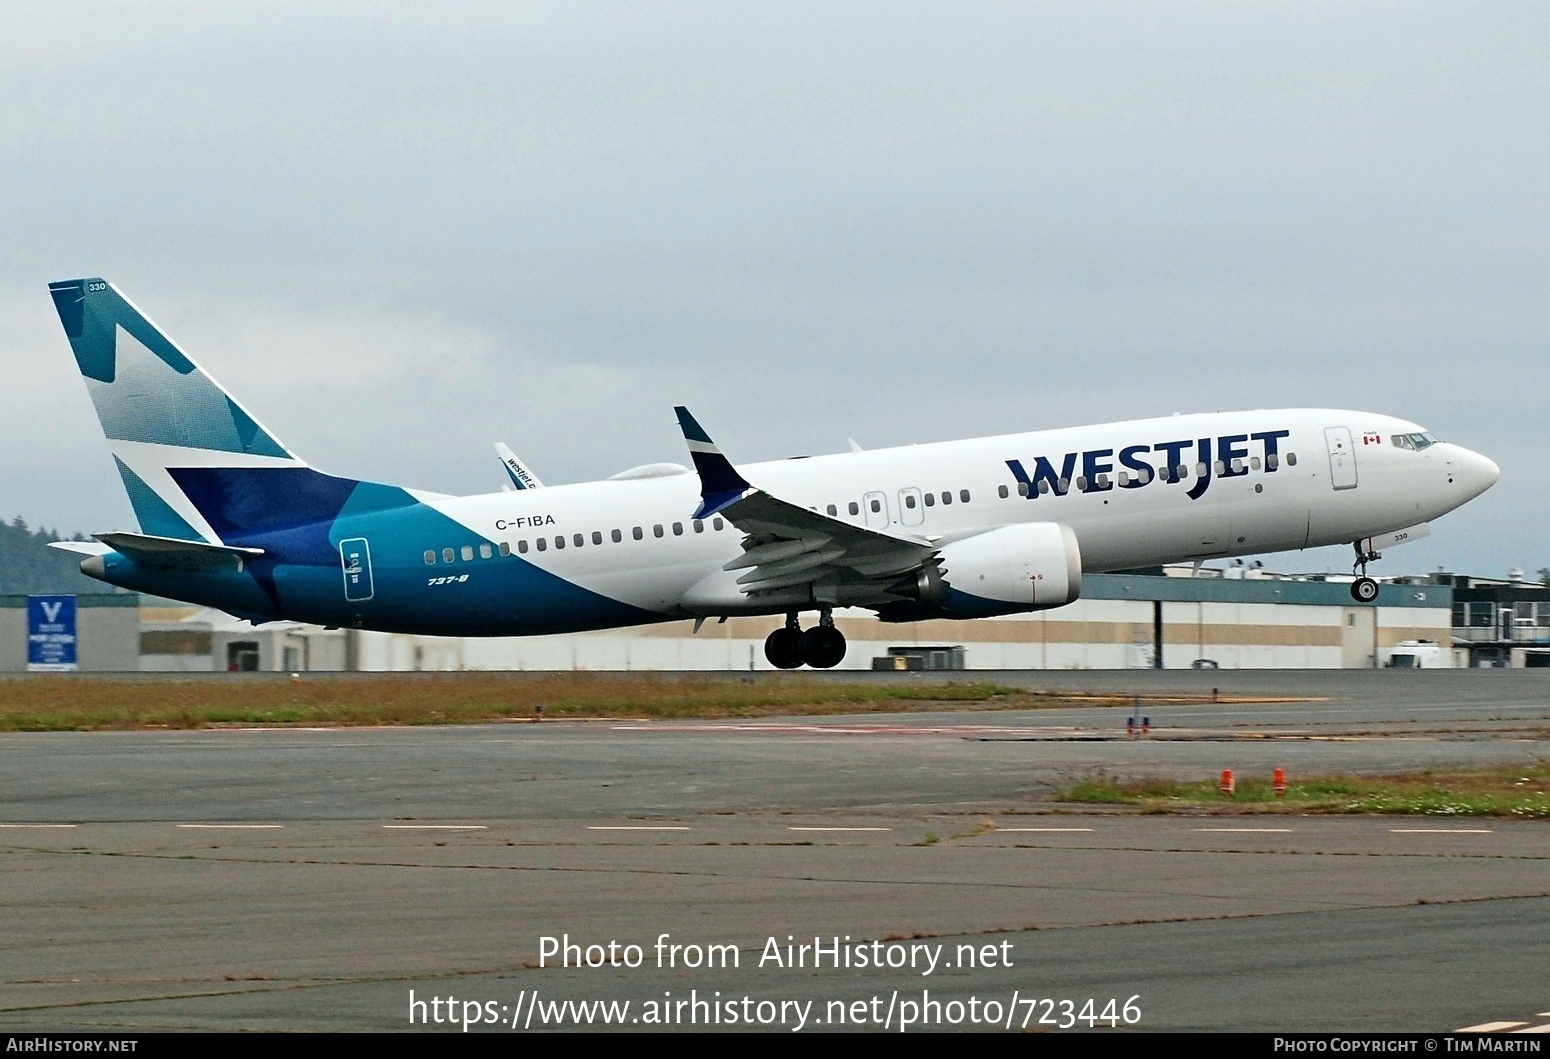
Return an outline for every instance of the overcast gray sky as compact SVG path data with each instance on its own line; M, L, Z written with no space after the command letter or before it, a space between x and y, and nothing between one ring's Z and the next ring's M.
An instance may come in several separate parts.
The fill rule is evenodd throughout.
M736 461L952 438L1188 411L1281 406L1356 407L1409 417L1500 462L1499 486L1381 564L1380 574L1444 566L1488 574L1549 565L1550 481L1543 454L1550 288L1550 6L1539 4L591 4L39 4L8 6L0 42L0 424L0 512L72 531L129 527L133 520L45 289L49 280L101 274L118 285L305 459L332 472L451 492L491 491L502 480L489 445L505 439L547 483L590 480L648 460L685 459L670 406L687 402ZM1344 552L1267 559L1281 569L1340 567Z

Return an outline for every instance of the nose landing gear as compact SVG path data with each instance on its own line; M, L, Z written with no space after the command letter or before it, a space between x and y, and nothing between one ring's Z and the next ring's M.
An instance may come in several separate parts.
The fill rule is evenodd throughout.
M1379 585L1376 580L1368 576L1366 571L1367 563L1381 558L1381 554L1363 546L1368 543L1364 541L1355 541L1353 545L1356 557L1353 567L1353 574L1360 572L1350 589L1353 600L1359 603L1369 604L1375 601L1379 594Z
M820 624L803 631L800 627L797 612L788 613L785 626L772 632L765 641L765 654L772 666L781 669L796 669L804 664L817 669L833 668L845 657L847 644L844 635L834 626L831 611L825 607L820 613Z

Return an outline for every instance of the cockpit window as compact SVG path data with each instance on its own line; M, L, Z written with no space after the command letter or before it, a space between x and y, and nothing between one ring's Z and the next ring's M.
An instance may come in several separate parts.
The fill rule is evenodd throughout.
M1391 440L1394 447L1414 451L1420 451L1438 442L1437 438L1429 432L1402 434L1392 436Z

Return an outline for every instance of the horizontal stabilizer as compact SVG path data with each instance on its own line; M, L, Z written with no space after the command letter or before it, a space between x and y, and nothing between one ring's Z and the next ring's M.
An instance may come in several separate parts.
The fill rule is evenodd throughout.
M49 542L49 547L65 552L87 556L103 555L112 550L109 546L96 540L89 541L61 541Z
M265 555L264 549L220 545L124 532L95 534L98 541L141 564L157 568L197 572L242 571L246 561Z

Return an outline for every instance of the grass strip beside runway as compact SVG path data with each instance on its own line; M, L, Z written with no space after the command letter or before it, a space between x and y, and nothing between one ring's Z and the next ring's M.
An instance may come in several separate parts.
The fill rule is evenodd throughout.
M1101 778L1087 779L1057 793L1055 801L1092 805L1126 805L1154 813L1201 811L1233 813L1404 814L1538 818L1550 818L1550 762L1542 761L1531 766L1513 764L1481 769L1409 772L1388 776L1331 776L1288 779L1284 797L1277 797L1268 778L1238 776L1232 796L1220 792L1218 777L1187 782L1151 778L1132 780Z
M899 684L876 684L777 674L742 677L693 677L568 673L458 673L441 675L411 674L301 679L115 679L40 675L0 681L0 731L52 731L240 726L356 726L453 724L536 719L541 707L543 719L659 719L806 716L955 709L1031 709L1082 706L1131 707L1133 697L1035 692L986 682ZM1204 700L1179 697L1142 697L1143 705L1175 705Z

